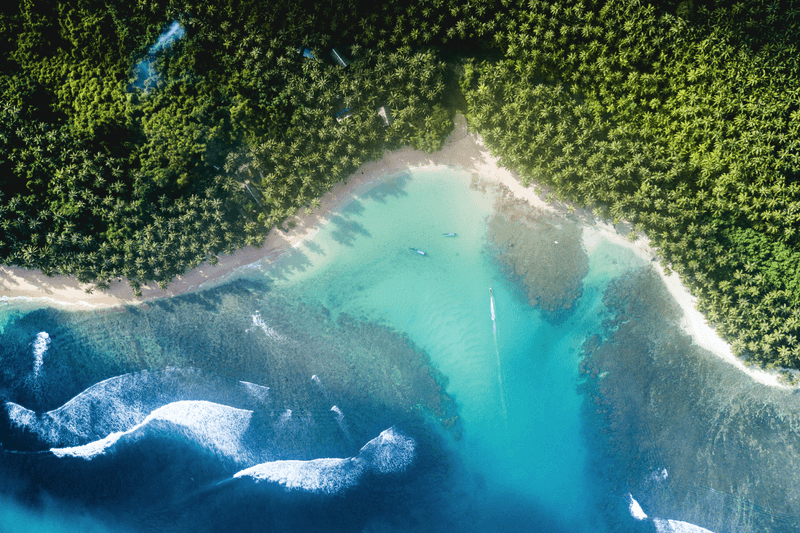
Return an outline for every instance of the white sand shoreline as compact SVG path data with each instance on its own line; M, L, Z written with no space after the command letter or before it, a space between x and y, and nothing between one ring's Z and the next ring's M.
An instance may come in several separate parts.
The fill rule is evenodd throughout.
M465 120L459 115L456 128L440 152L429 154L406 148L386 153L381 160L365 164L344 182L336 185L322 198L320 207L310 214L294 216L295 226L287 233L274 228L261 248L248 247L228 256L220 256L216 267L205 263L173 281L165 292L153 284L142 287L143 298L137 299L126 282L114 281L108 291L89 294L85 292L88 285L78 283L74 278L58 276L48 278L38 271L31 271L13 267L0 266L0 303L22 299L75 309L102 308L125 304L139 304L148 300L177 295L224 281L246 267L257 267L276 258L283 252L316 235L319 226L327 224L335 213L362 192L405 170L456 168L505 186L517 197L526 200L531 206L555 213L566 214L565 206L547 202L531 188L524 188L514 173L498 165L497 159L490 155L480 137L467 131ZM682 284L677 274L667 275L657 261L652 264L684 313L683 329L700 345L747 374L757 383L774 387L785 387L775 373L749 367L733 355L731 348L715 331L696 308L696 300ZM618 232L613 225L596 219L588 210L576 210L574 214L584 226L584 245L589 249L601 239L626 247L648 261L656 256L647 239L640 236L634 243Z

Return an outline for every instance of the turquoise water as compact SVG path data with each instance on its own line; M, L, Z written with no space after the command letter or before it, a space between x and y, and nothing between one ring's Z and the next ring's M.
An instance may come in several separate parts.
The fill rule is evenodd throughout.
M532 241L525 278L508 274L511 254L492 233L498 212L511 218L502 194L476 178L447 168L395 175L361 192L311 238L274 261L244 268L219 287L139 306L99 312L64 311L17 302L0 303L0 398L6 405L0 424L0 477L6 481L0 505L0 531L120 530L199 531L529 531L533 532L680 531L666 522L634 519L629 506L633 496L652 517L695 523L714 531L797 531L793 507L800 468L800 406L793 392L762 389L691 342L679 327L680 315L646 262L626 249L603 241L589 253L563 236L576 233L574 222L535 214L532 226L512 221L517 231L560 231ZM582 291L569 309L544 313L528 302L529 285L555 279L554 259L568 272L581 272ZM754 459L766 441L782 455L764 464ZM49 427L27 410L54 413Z
M388 325L406 333L431 356L434 363L449 379L448 391L457 399L464 425L464 458L493 485L530 499L533 505L545 507L566 531L589 530L597 523L590 505L594 488L586 475L586 452L581 429L580 409L583 397L577 391L581 345L587 336L598 331L605 311L600 297L609 280L629 268L640 267L645 263L627 250L613 246L599 247L590 260L590 274L585 278L584 295L570 320L553 326L531 307L518 287L504 276L487 250L486 219L492 214L497 195L475 191L468 178L446 170L409 175L374 188L352 203L311 241L278 263L278 284L296 291L297 297L322 301L333 313L343 312ZM490 286L494 295L497 334L495 339L490 304ZM409 247L421 249L428 255L417 256ZM456 238L442 236L455 231Z

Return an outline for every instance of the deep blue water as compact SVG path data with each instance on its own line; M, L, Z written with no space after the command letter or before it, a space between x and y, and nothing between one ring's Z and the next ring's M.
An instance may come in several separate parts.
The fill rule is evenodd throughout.
M694 345L679 328L680 314L646 261L606 241L586 251L575 221L526 210L471 176L445 169L395 175L360 193L311 239L273 262L255 263L214 288L139 306L93 312L66 311L16 301L0 307L0 382L3 495L0 501L0 531L428 531L519 531L542 532L647 531L798 531L796 518L799 414L797 395L760 386ZM633 498L649 516L643 521L631 516Z

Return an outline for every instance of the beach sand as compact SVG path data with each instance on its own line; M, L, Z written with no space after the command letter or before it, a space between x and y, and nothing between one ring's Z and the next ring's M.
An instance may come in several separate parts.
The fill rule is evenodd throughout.
M302 213L293 217L294 227L288 232L273 228L261 248L247 247L231 255L220 255L218 265L204 264L177 278L163 291L155 284L142 286L142 299L136 299L126 281L113 281L109 290L86 292L91 285L80 284L74 278L61 276L46 277L40 271L0 266L0 301L20 299L39 301L46 305L88 309L127 304L137 304L147 300L180 294L225 281L236 274L237 270L254 264L272 261L284 251L313 236L319 226L327 223L337 210L356 197L356 193L380 182L403 170L448 167L455 168L506 187L516 196L525 200L533 207L546 211L565 215L570 212L566 203L545 201L545 190L536 191L534 187L523 187L516 174L500 166L497 159L491 155L479 136L468 131L465 119L459 115L456 119L456 126L440 152L430 154L406 148L386 153L379 161L366 163L343 182L337 184L321 200L320 207L309 214ZM653 265L684 312L682 326L695 342L746 373L759 383L770 386L784 387L776 373L749 367L733 355L731 348L715 331L696 308L696 300L688 291L675 273L667 274L656 260ZM627 236L631 228L624 223L615 226L606 221L599 220L588 210L574 209L570 215L584 225L584 245L589 251L603 239L630 249L649 262L658 256L642 234L633 242Z

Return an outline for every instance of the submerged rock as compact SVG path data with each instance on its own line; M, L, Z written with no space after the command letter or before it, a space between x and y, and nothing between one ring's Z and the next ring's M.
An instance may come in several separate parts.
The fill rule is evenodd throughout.
M497 259L507 274L521 284L532 306L539 308L549 321L559 321L570 315L582 293L583 281L589 269L588 256L583 248L581 227L563 217L558 217L533 208L525 202L513 197L509 191L503 191L496 204L494 214L488 222L488 239L497 254Z

